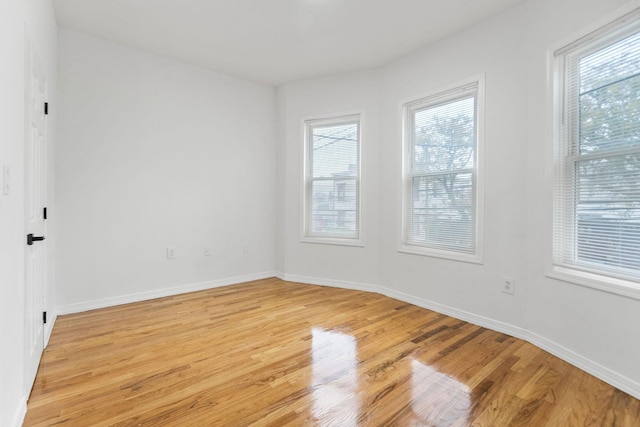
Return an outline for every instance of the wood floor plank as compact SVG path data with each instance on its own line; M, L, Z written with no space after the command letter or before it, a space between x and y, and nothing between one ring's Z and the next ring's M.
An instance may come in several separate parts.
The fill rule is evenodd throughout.
M304 426L436 426L440 427L553 426L640 426L640 402L544 351L521 340L377 294L269 279L59 317L42 360L30 398L24 426Z

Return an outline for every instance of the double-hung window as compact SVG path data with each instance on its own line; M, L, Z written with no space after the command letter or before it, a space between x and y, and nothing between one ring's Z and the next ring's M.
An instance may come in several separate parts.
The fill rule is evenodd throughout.
M402 240L401 251L475 262L481 262L481 221L479 166L479 157L481 138L479 117L482 91L482 79L473 79L456 87L404 104L404 191Z
M305 155L306 159L304 199L305 205L303 240L351 244L359 244L360 234L360 113L346 116L305 120Z
M636 11L555 52L556 72L556 118L554 196L554 271L571 275L576 279L613 286L620 285L636 287L640 284L640 14Z

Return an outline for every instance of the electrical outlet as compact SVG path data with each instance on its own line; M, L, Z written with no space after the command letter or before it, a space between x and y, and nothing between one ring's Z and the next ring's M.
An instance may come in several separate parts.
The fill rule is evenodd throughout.
M4 195L8 195L10 194L11 186L11 171L8 165L3 165L3 193Z
M515 293L515 279L510 277L503 277L502 288L502 292L507 294L514 295Z
M249 247L248 243L243 243L241 247L243 253L248 253L249 251Z
M204 256L211 256L211 252L210 248L206 247L204 249Z
M168 247L166 250L166 253L167 259L175 259L176 257L176 252L175 248Z

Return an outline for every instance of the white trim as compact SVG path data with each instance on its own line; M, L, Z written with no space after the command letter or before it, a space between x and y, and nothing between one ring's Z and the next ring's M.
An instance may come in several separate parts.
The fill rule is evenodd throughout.
M614 11L603 16L597 20L579 30L572 33L555 43L549 48L549 52L553 55L557 52L572 45L581 39L585 38L591 34L610 24L635 10L635 9L640 8L640 0L633 0Z
M12 427L22 427L27 411L27 396L23 396L20 401L16 409L10 425Z
M609 293L619 295L638 300L640 300L640 287L638 283L614 277L577 270L561 266L555 265L551 269L546 275L547 277L577 285L587 287Z
M397 248L397 252L402 253L432 257L456 261L478 264L483 264L483 259L476 254L466 254L462 252L448 251L418 246L413 246L402 244Z
M484 230L485 226L484 215L485 187L484 178L485 154L486 150L485 123L485 74L481 73L456 82L404 100L400 104L401 171L397 252L406 253L480 264L484 263ZM407 189L407 158L408 154L407 133L407 122L408 110L417 105L428 103L445 102L457 99L460 95L468 92L471 86L475 86L476 116L476 164L474 169L475 191L475 251L472 255L461 252L440 250L434 248L409 245L405 243L405 231L407 220L407 198L409 197Z
M485 158L487 150L486 146L487 142L485 131L486 110L485 87L485 74L481 74L475 77L478 84L476 97L476 131L477 135L476 152L476 168L475 172L476 182L476 230L475 228L476 240L475 255L477 263L484 264L485 203Z
M305 284L334 287L346 289L364 291L377 293L381 293L379 286L359 282L355 282L340 280L321 278L305 276L295 275L278 272L275 276L281 279L287 281Z
M507 323L498 321L490 318L478 315L449 306L432 301L410 295L402 292L387 288L380 287L382 294L389 297L396 299L452 317L472 324L517 337L526 340L527 331L526 330Z
M637 399L640 399L640 383L634 381L567 348L544 337L532 331L526 331L526 337L523 339L582 370L618 389L629 394Z
M442 94L447 94L451 91L460 88L461 90L470 85L481 82L484 84L485 77L485 73L481 73L462 79L447 85L443 85L423 92L419 94L408 97L401 100L399 105L401 113L402 113L406 105L420 100L432 98L437 99L437 95Z
M330 245L351 246L356 247L363 247L365 246L360 239L356 239L346 238L343 239L335 237L302 237L300 240L301 243L327 244Z
M315 243L354 246L364 246L363 241L362 213L363 207L363 168L362 164L365 116L365 110L351 110L337 113L328 113L305 116L301 118L301 135L303 143L301 170L301 181L302 185L300 201L301 209L299 241L305 243ZM309 213L309 207L307 201L307 176L309 164L309 149L308 132L309 126L308 122L314 122L322 124L340 123L343 119L345 124L353 121L353 117L358 124L358 173L356 181L357 189L357 194L356 237L324 236L320 235L316 236L307 234L307 216Z
M636 398L640 399L640 384L614 371L530 330L432 301L381 286L363 283L286 274L279 272L275 276L281 279L294 282L379 293L386 296L421 307L489 329L510 335L528 342L544 350L622 391L627 393Z
M95 300L61 306L57 307L57 311L58 315L64 315L102 308L159 298L220 287L274 277L276 273L271 271L233 277L206 282L161 289L157 290Z

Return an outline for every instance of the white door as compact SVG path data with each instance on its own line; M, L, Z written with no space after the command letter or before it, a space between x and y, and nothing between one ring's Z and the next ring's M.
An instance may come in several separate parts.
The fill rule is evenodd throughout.
M44 346L44 325L43 318L44 302L46 249L44 208L45 204L46 129L45 112L46 81L44 77L42 67L32 43L26 40L25 119L26 124L25 135L25 211L26 215L25 258L25 337L26 349L25 384L28 392L33 384Z

